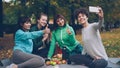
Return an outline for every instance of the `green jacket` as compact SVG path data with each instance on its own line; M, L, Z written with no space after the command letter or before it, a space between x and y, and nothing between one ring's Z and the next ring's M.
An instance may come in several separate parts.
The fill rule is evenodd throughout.
M66 49L69 50L70 53L73 49L74 51L74 48L80 43L76 40L74 31L72 27L67 24L65 27L59 27L55 30L52 32L52 36L51 40L50 47L48 54L48 58L50 59L53 55L55 49L55 45L57 41L58 43L60 48L62 49L64 47L68 48ZM72 34L68 34L67 32L67 29L70 29L71 33Z

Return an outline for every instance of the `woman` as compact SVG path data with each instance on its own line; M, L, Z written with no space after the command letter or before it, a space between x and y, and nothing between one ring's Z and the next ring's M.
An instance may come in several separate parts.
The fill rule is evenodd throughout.
M33 52L32 53L40 56L44 58L47 58L47 56L49 48L49 35L48 34L44 34L44 35L37 37L39 38L33 39L33 46L34 44L33 48ZM37 31L45 29L46 25L47 27L47 22L48 18L46 14L42 13L40 13L39 15L38 13L37 21L36 25L32 27L31 27L30 31L32 32L33 31Z
M75 16L78 22L83 26L82 31L82 38L84 46L82 47L84 48L83 55L74 55L70 57L70 59L71 61L76 63L79 64L84 64L90 68L106 68L106 67L108 63L108 57L107 55L100 36L99 30L101 27L104 21L104 17L102 8L98 7L99 8L99 12L95 13L98 14L99 20L99 22L97 23L93 22L95 23L89 23L88 20L89 14L87 10L85 9L77 9L75 12Z
M62 50L62 55L63 53L62 57L63 55L62 59L64 59L68 61L68 65L70 63L69 60L69 56L73 55L74 54L81 54L82 50L82 47L78 41L76 40L74 31L72 27L67 24L65 19L64 16L63 16L59 14L55 17L54 21L56 22L54 22L55 30L52 31L52 35L51 39L50 48L48 54L48 59L52 59L51 58L53 55L55 48L55 44L57 41L59 46Z
M46 68L44 59L42 57L35 55L31 54L31 53L33 49L33 44L32 39L34 39L44 34L44 33L48 33L46 34L50 33L50 31L47 27L45 30L30 32L29 31L31 25L30 21L31 22L29 18L27 17L21 17L18 21L18 25L21 27L16 31L15 36L15 44L13 53L12 60L14 64L12 64L8 67L15 68Z

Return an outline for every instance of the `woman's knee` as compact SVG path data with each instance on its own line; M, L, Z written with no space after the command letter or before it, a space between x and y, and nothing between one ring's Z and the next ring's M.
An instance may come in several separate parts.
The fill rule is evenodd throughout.
M96 68L105 68L108 64L108 62L104 59L99 59L94 61L95 67Z
M36 56L38 57L34 57L39 61L39 63L44 65L45 61L45 59L39 56Z

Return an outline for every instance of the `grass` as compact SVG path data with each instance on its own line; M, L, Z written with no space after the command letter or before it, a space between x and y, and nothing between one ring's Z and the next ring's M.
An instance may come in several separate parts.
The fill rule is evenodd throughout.
M118 29L113 29L112 31L108 32L101 32L101 35L103 43L105 47L107 53L109 57L115 57L120 58L120 28ZM12 54L12 49L14 45L13 38L13 34L4 34L4 37L2 38L0 38L0 59L6 58L10 58ZM77 40L81 42L82 44L82 40L81 36L80 31L77 31L77 35L76 36Z
M107 53L109 57L115 57L120 58L120 28L118 29L112 29L111 31L107 32L101 32L101 36L103 44L105 47ZM81 34L77 34L76 37L82 44Z
M109 32L101 33L102 38L103 42L103 43L105 46L108 56L113 57L119 57L120 59L120 29L113 29L112 32Z

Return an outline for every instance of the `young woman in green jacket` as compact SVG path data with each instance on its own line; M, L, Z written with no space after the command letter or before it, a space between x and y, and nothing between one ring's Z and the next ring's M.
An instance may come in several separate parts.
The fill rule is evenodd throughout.
M55 30L52 31L52 33L50 47L48 54L48 59L52 59L51 58L53 55L55 50L56 44L55 46L56 42L57 42L59 46L62 50L62 59L64 59L68 61L69 64L69 56L73 55L74 54L81 54L83 48L82 48L81 44L77 41L75 37L75 33L72 27L67 24L65 19L63 15L58 14L55 18L54 21L54 25L55 29L54 27Z

